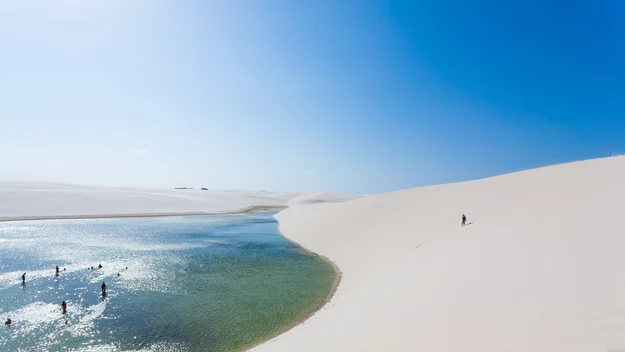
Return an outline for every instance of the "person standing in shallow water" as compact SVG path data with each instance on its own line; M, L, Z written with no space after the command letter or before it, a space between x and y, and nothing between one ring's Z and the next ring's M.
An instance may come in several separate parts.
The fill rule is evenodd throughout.
M462 221L461 226L465 226L466 224L467 219L465 215L466 214L462 214Z
M56 266L56 276L59 276L60 270L58 266Z
M25 284L26 274L27 273L24 273L21 278L22 278L22 283Z
M102 291L102 296L106 296L106 287L107 287L105 283L106 282L103 282L101 287Z
M68 313L67 312L67 305L65 301L63 301L61 305L63 315L64 314Z

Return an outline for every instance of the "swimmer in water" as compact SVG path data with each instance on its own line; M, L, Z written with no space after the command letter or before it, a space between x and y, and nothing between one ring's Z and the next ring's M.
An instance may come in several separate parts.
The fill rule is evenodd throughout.
M98 267L99 269L103 268L103 267L100 263Z
M10 324L11 326L12 322L10 318L7 318L6 322L5 320L5 325L9 326Z
M67 312L67 305L65 301L63 301L61 305L63 315L64 314L68 313Z

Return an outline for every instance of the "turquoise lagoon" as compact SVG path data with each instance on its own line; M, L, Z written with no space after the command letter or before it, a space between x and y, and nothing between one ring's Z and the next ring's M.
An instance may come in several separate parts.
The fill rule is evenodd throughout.
M272 213L235 215L77 220L55 220L0 223L0 318L3 322L10 317L14 324L0 327L0 351L239 351L272 337L300 321L321 306L329 294L336 276L331 264L288 241L280 235ZM102 297L100 287L103 281L108 285L108 296ZM67 301L68 311L63 315L60 308L61 301ZM25 271L27 280L23 285L20 277ZM57 278L54 269L58 264L61 271Z

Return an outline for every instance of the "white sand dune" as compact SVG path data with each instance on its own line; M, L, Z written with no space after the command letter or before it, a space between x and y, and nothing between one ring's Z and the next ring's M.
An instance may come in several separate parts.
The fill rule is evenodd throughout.
M222 213L242 211L260 207L279 207L300 202L327 201L333 202L353 197L322 193L275 193L255 191L224 191L192 189L151 189L129 188L107 188L45 183L0 183L0 220L69 217L125 216L212 213Z
M281 230L287 237L332 260L342 271L342 280L331 302L307 321L275 339L252 349L258 351L406 351L552 352L556 351L613 352L625 351L625 232L622 228L625 199L625 157L619 157L566 164L469 182L420 188L363 198L348 202L328 205L296 205L278 214ZM461 213L467 214L470 226L460 227Z

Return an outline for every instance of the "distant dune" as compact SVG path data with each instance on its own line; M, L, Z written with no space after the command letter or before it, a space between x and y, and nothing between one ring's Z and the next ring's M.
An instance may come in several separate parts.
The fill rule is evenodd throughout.
M475 351L484 352L610 352L625 351L625 233L623 227L625 208L625 156L553 166L469 182L419 188L362 198L343 203L314 205L301 202L277 214L281 230L287 237L332 260L342 272L342 280L331 302L307 321L275 339L257 347L252 351L416 351L439 352ZM469 226L460 227L462 213L468 216Z
M164 215L203 214L243 212L275 207L283 207L299 202L295 198L307 201L336 201L353 198L353 196L326 195L325 193L275 193L256 191L224 191L193 189L151 189L129 188L107 188L45 183L0 183L0 220L55 218L79 218Z

